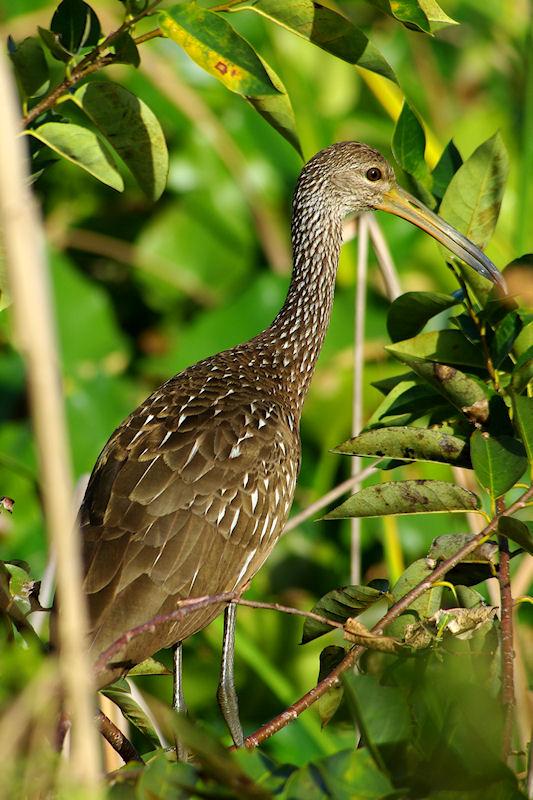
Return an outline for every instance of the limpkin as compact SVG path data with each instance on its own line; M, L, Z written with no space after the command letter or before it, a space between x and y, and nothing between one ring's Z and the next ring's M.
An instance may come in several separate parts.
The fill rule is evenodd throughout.
M302 170L294 196L292 223L293 273L285 303L270 326L249 341L194 364L156 389L114 432L97 459L80 511L86 591L90 618L90 649L94 660L126 631L176 607L177 600L242 590L265 561L282 532L290 510L300 463L299 422L303 404L329 322L344 216L377 208L403 217L429 233L481 274L495 282L502 281L498 270L476 246L398 186L392 169L379 152L361 143L341 142L320 151ZM208 624L223 609L211 606L131 640L97 678L98 686L104 686L160 649L176 645L176 663L180 667L180 642ZM226 607L224 656L218 698L235 743L243 743L233 683L234 605ZM181 708L181 677L178 672L174 701Z

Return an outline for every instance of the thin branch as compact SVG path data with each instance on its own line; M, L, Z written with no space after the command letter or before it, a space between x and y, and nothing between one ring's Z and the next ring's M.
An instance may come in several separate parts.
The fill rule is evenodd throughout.
M352 422L352 435L356 436L362 428L363 410L363 382L366 304L368 261L369 232L368 221L369 214L363 214L358 218L357 259L357 269L354 315L353 381ZM350 519L351 541L350 566L350 578L352 584L359 584L361 577L361 561L360 542L361 520L357 517ZM351 476L355 476L359 470L360 458L354 457L351 461ZM361 486L357 482L353 488L356 492Z
M515 699L514 676L513 625L513 601L511 592L510 571L510 556L508 538L499 535L499 567L498 574L500 589L500 595L501 651L501 663L502 677L501 700L504 711L504 725L502 751L502 760L507 761L511 748L513 729ZM497 511L501 515L503 508L503 501L500 497L496 502Z
M385 286L388 299L392 302L401 294L401 288L397 271L385 237L377 220L374 214L368 214L368 225L373 249L377 258L380 270Z
M90 74L114 62L115 56L104 53L115 43L119 37L132 28L136 23L149 14L160 4L161 0L154 0L146 9L135 16L124 21L119 28L110 34L81 60L71 71L67 77L25 115L23 121L25 128L40 115L54 106L58 100L81 80Z
M100 710L96 716L97 723L101 734L116 752L118 753L125 763L133 761L137 762L144 763L142 758L134 746L113 722Z
M349 651L341 662L321 681L298 700L270 721L246 738L245 743L246 748L254 748L294 720L322 696L337 682L341 674L353 666L365 648L357 646ZM442 578L455 566L496 530L500 516L495 516L484 529L452 556L437 567L432 574L416 586L397 602L371 630L372 634L382 634L384 629L437 581ZM506 510L505 514L510 516L525 506L528 500L533 494L532 485L521 497Z
M25 146L19 134L20 124L16 94L4 54L0 52L0 105L2 109L2 123L0 130L0 223L13 302L15 330L20 350L26 362L32 418L39 455L47 529L57 559L58 593L61 609L58 616L59 662L67 710L72 720L72 755L69 775L92 797L99 797L99 757L97 737L93 722L92 695L92 678L86 646L87 615L81 588L81 553L72 513L72 481L49 284L39 217L33 197L30 192Z
M361 482L377 471L377 465L381 462L378 460L361 471L347 479L290 519L285 526L283 533L285 534L298 526L334 501L343 494L351 490Z

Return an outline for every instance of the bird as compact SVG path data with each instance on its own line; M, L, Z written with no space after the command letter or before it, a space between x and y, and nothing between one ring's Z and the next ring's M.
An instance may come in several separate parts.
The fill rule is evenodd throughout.
M271 325L250 340L198 362L163 383L120 424L105 445L92 472L79 513L83 552L84 588L89 614L88 646L93 662L126 632L160 614L170 613L183 599L242 591L266 560L283 531L293 500L301 456L299 429L302 408L329 323L345 215L380 209L404 218L429 233L478 272L497 284L503 281L496 267L475 245L398 185L392 167L377 150L359 142L343 141L321 150L303 167L294 192L292 218L293 269L286 300ZM224 607L217 603L160 625L126 641L96 677L97 688L106 686L160 649L174 647L176 671L174 705L179 710L185 708L181 686L181 642L207 625ZM233 679L235 604L225 604L225 638L218 700L235 743L243 743Z

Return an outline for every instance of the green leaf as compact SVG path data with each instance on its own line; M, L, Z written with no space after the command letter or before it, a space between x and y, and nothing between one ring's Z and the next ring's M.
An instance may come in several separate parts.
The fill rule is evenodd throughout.
M335 519L351 517L367 517L403 514L457 512L478 510L479 504L478 498L473 493L453 484L436 480L406 480L408 481L389 482L365 488L358 492L332 511L325 515L324 519Z
M116 57L114 63L119 63L130 64L136 68L140 65L140 54L136 43L130 33L126 32L115 40L113 45Z
M484 248L492 236L498 217L508 172L508 157L500 135L496 134L479 146L454 175L444 195L439 212L441 216L480 247Z
M272 83L278 91L277 95L248 96L246 99L259 114L293 146L298 153L303 158L301 147L296 128L296 123L290 99L283 84L278 76L266 61L260 59Z
M338 709L343 698L344 690L340 681L329 689L321 696L316 705L322 727L325 727L330 721ZM320 662L318 681L319 682L329 675L334 668L342 661L346 654L345 648L339 646L329 645L320 652L319 664Z
M148 676L157 675L170 675L173 673L164 664L152 658L149 658L138 664L128 671L128 677Z
M503 516L499 518L498 527L498 532L502 535L510 539L516 543L528 553L533 555L533 533L529 526L524 521L508 516Z
M92 8L82 0L62 0L52 18L51 25L51 31L59 36L59 42L64 49L71 54L75 54L85 47L91 47L97 44L101 34L100 25L98 18Z
M454 175L463 163L462 157L453 140L450 140L441 155L438 162L432 172L432 192L437 199L441 200L450 182Z
M512 399L513 411L514 416L513 419L515 426L520 435L522 441L526 450L530 465L533 465L533 397L521 396L514 395Z
M343 676L345 691L355 697L356 705L364 723L365 734L374 745L382 745L404 741L409 738L412 729L411 714L407 701L405 693L399 688L381 684L376 676L357 674L353 671L348 670Z
M485 542L477 547L446 574L446 580L452 583L467 586L475 585L496 575L497 545L491 542ZM435 565L442 561L446 560L453 555L472 539L472 534L446 534L436 538L432 543L428 556L428 563L435 562Z
M513 487L526 470L527 466L527 459L522 443L518 440L504 435L496 437L491 435L487 432L476 430L470 440L470 450L473 467L477 478L482 486L491 494L492 498L500 497Z
M431 292L413 292L403 293L391 303L387 316L387 329L390 337L393 342L404 340L412 337L419 333L430 319L445 310L459 304L460 300L452 296L444 294Z
M383 592L369 586L345 586L331 591L324 595L313 608L312 612L323 616L334 621L344 624L347 619L355 616L385 596ZM306 618L304 624L301 644L305 644L331 631L332 627L316 620Z
M249 10L261 15L348 63L362 67L382 75L392 81L396 82L396 78L389 64L363 32L342 15L312 0L292 0L291 4L283 0L261 0L251 3L245 2L228 10L234 12Z
M471 423L483 423L489 418L489 402L484 384L467 375L458 369L434 362L422 361L416 358L410 358L403 356L401 360L410 366L412 370L433 387L454 406L462 412Z
M418 419L436 408L440 400L439 394L415 378L402 380L390 391L368 421L365 428L369 429L386 426L406 425Z
M403 170L413 177L429 190L431 180L428 168L424 158L426 142L425 132L418 118L408 103L404 101L402 109L395 126L392 142L392 149L394 157Z
M23 96L27 98L37 96L45 92L49 84L49 70L40 41L35 37L28 37L16 46L10 36L8 42L8 48L9 56L14 66L17 83Z
M160 27L164 34L181 46L193 61L232 91L245 96L274 95L278 93L261 61L251 46L223 19L217 14L203 9L194 2L184 2L160 13Z
M426 619L432 616L441 606L443 590L443 586L434 586L412 602L409 608L410 613L406 613L386 627L386 634L394 636L402 635L406 625L420 618ZM426 559L418 559L409 565L392 588L391 592L395 603L399 600L422 581L427 579L432 573L433 569Z
M490 344L490 351L494 367L499 368L511 350L522 329L523 325L520 314L516 311L512 311L506 314L496 327L493 338Z
M44 28L38 26L38 32L44 44L54 58L64 63L70 62L72 55L61 45L59 34Z
M473 367L484 367L485 363L483 354L480 349L470 342L461 332L453 330L445 330L419 334L418 336L389 345L385 349L401 361L408 359L419 360L428 360L453 365L451 366L462 365Z
M325 788L326 794L323 790L317 797L322 798L326 797L338 800L353 800L357 798L364 800L380 800L391 795L393 788L388 777L380 771L370 753L365 748L356 750L352 748L313 762L313 771L318 773L321 779L321 786ZM292 793L289 788L292 784L290 780L287 784L286 793L282 797L287 800L294 800L299 798L312 799L306 794Z
M119 155L130 170L141 188L150 199L157 200L165 188L168 170L168 153L164 135L157 117L145 103L122 86L108 81L102 82L96 81L85 84L72 95L72 99L87 115Z
M101 690L102 694L114 702L121 710L126 719L136 728L142 733L149 738L152 743L157 747L161 746L161 742L154 726L146 713L134 699L131 693L129 685L125 679L122 679Z
M429 20L417 0L369 0L370 3L399 21L409 29L418 30L427 33L431 31Z
M451 464L469 467L468 447L465 440L442 432L436 429L431 429L402 426L395 426L374 429L364 432L334 448L333 452L362 456L374 456L385 457L403 460L417 460Z
M459 24L447 15L440 7L435 0L368 0L374 5L399 21L407 28L428 33L432 33L447 25Z
M35 129L29 129L27 133L45 144L64 158L85 170L105 184L119 191L123 190L124 186L123 181L107 149L99 137L93 132L79 125L50 122Z

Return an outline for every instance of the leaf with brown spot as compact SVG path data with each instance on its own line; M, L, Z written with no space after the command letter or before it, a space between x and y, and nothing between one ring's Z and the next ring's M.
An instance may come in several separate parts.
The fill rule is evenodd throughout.
M325 515L324 519L334 519L354 517L368 517L388 515L426 513L448 513L478 510L479 502L477 496L463 488L447 482L435 480L408 480L380 484L362 489L339 506Z
M183 48L195 63L226 86L230 90L244 96L276 95L278 92L261 61L250 44L235 31L229 23L218 14L204 9L193 2L184 2L160 13L159 18L160 26L163 33Z
M404 460L413 460L430 461L440 463L449 463L459 466L470 467L470 462L466 441L458 437L443 433L438 430L404 426L375 428L370 431L366 431L334 448L333 452L362 456L378 456Z

